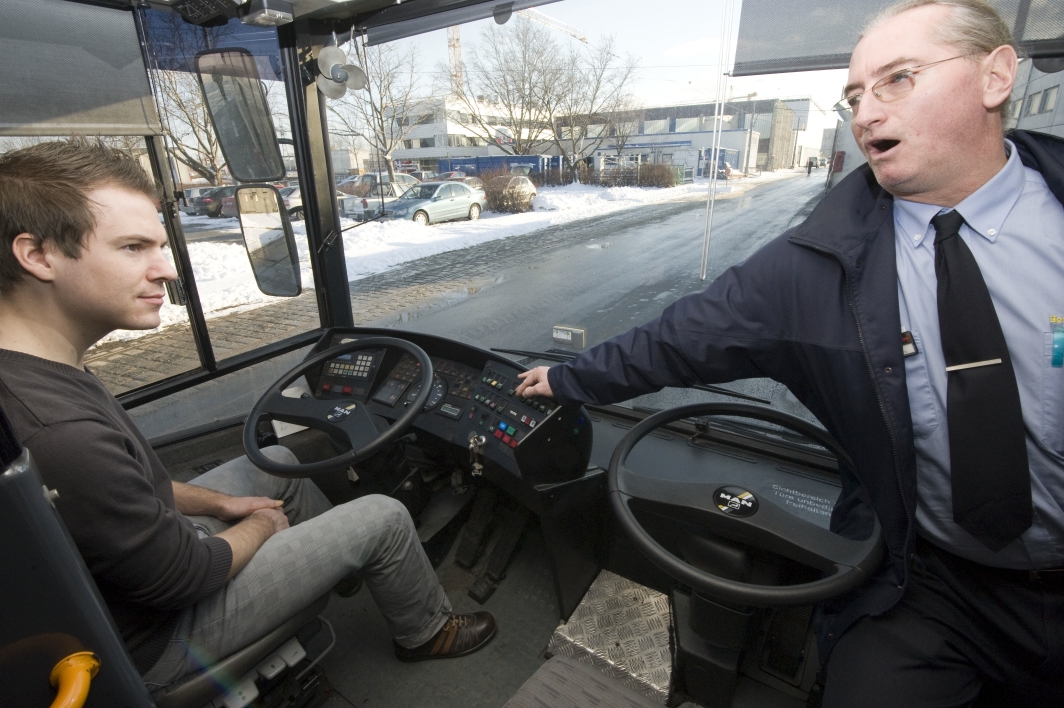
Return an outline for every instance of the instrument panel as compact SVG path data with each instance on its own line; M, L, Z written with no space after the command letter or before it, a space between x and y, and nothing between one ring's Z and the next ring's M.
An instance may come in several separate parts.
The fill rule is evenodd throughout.
M414 426L466 449L473 442L478 454L517 476L549 481L560 481L584 474L591 449L591 421L582 408L563 408L551 399L539 397L529 399L516 395L521 368L513 363L486 357L483 352L443 339L451 356L437 356L430 342L414 341L428 353L433 366L431 392ZM316 398L352 400L367 404L374 413L392 421L402 416L421 391L421 365L413 356L397 349L371 349L344 354L327 362L309 382ZM334 332L321 340L313 353L378 334L356 335Z

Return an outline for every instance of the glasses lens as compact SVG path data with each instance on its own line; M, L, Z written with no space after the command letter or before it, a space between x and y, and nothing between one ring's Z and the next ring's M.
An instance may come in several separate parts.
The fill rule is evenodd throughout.
M845 98L834 104L833 108L843 121L848 122L852 120L853 116L853 110L850 105L849 99L845 99Z
M876 94L882 101L887 102L897 100L909 94L914 89L914 75L911 70L905 69L889 75L875 84L873 88Z

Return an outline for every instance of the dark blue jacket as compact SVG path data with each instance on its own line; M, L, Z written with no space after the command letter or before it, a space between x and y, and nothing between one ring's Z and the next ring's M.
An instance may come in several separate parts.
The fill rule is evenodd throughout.
M916 475L913 434L901 344L892 196L878 184L867 164L839 183L817 206L806 221L766 245L744 263L728 269L704 291L677 300L655 320L590 349L571 363L550 368L549 383L558 401L607 404L670 386L718 383L744 378L767 377L786 385L851 455L858 474L842 474L842 491L831 518L832 531L854 538L867 538L874 512L884 528L889 559L874 578L851 594L821 606L817 624L821 657L826 657L839 636L858 618L887 612L900 598L906 586L915 537ZM1064 203L1064 139L1015 130L1009 137L1017 145L1023 164L1041 172L1053 194Z

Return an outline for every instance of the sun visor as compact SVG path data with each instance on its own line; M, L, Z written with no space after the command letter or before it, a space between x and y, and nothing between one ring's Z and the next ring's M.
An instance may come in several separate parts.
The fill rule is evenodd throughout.
M498 0L467 2L460 1L454 2L433 2L431 8L425 8L426 3L411 2L390 7L374 16L367 23L367 45L376 45L436 30L492 17L505 21L513 12L552 3L559 0L516 0L503 2Z
M0 28L0 135L149 135L162 133L147 77L132 11L57 0L4 0Z
M775 0L743 0L741 12L735 64L732 76L741 76L826 69L847 68L851 52L864 25L878 12L893 3L880 0L798 0L786 4ZM1064 56L1064 4L1057 0L990 0L1012 30L1020 46L1033 58Z

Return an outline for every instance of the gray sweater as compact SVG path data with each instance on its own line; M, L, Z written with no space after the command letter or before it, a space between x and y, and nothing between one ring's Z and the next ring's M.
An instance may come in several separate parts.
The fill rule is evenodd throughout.
M143 674L158 660L175 629L179 611L222 588L232 563L232 550L225 540L212 537L200 539L191 522L176 510L171 480L156 454L117 401L95 375L59 363L0 348L0 400L22 444L30 450L47 485L59 492L56 506L112 614L138 670Z

